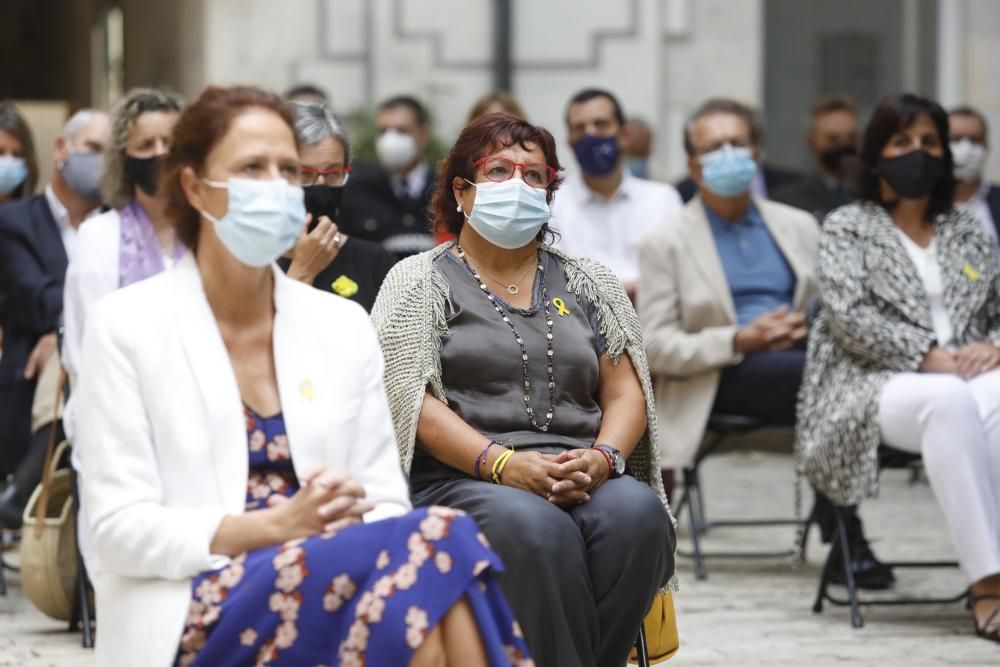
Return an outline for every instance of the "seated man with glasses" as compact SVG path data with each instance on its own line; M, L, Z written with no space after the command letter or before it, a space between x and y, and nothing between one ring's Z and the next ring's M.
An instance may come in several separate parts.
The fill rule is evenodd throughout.
M684 142L690 171L698 187L698 195L675 217L658 228L640 245L640 274L638 306L651 373L657 378L656 402L660 427L660 461L667 469L691 466L701 443L710 414L718 413L756 418L768 426L793 426L804 365L807 324L803 311L817 291L816 273L818 225L809 213L750 195L750 185L757 167L752 138L752 111L736 101L716 99L706 102L685 125ZM863 535L860 519L855 514L848 527L853 569L859 587L886 588L894 581L891 570L876 559ZM835 523L831 501L817 493L817 517L825 541L832 539Z
M304 188L306 209L310 216L308 225L287 258L282 258L279 263L289 276L323 290L334 293L357 302L370 312L385 276L397 260L377 243L349 236L338 229L337 220L344 187L350 176L350 141L340 121L324 102L293 102L292 106L296 114L296 130L299 134L302 182Z

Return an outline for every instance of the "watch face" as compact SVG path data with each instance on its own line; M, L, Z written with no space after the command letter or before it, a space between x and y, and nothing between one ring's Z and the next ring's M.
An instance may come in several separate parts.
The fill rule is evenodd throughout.
M618 475L624 474L626 465L625 458L620 454L622 453L616 451L613 457L615 462L615 468Z

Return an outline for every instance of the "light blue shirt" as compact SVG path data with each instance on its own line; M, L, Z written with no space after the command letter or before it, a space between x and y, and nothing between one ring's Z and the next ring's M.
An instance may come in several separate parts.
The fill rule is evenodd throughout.
M744 217L736 222L727 221L705 206L705 210L719 256L731 293L739 325L746 325L761 315L785 305L791 308L793 302L796 279L792 270L773 238L756 207L751 203Z

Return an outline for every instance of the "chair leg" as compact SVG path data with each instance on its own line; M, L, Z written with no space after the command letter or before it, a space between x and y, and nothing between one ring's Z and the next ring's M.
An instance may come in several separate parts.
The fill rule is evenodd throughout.
M644 622L640 626L636 644L638 663L639 667L650 667L647 643Z
M82 648L93 648L94 644L93 631L89 605L89 580L85 564L79 546L78 524L74 532L76 539L76 552L77 570L75 590L75 598L70 623L70 631L76 631L78 622L82 623ZM74 501L74 510L73 521L78 523L79 511L79 490L77 485L78 479L75 471L71 470L71 490Z
M852 627L857 628L863 627L864 623L860 610L857 590L851 565L851 557L846 526L841 508L837 507L835 511L838 535L837 540L840 544L842 558L849 603L850 601Z
M700 484L700 474L697 465L693 470L695 482L694 487L694 493L697 498L697 506L698 518L700 529L700 534L703 535L707 533L709 529L709 523L706 517L706 508L702 488Z
M701 551L700 538L702 530L702 526L699 519L700 511L699 506L698 477L696 468L684 468L685 490L688 500L687 504L692 544L692 551L695 567L696 580L705 580L707 576L704 558Z
M94 645L92 623L90 614L88 588L88 578L82 556L78 554L77 559L78 563L78 567L76 587L76 602L74 612L74 616L78 616L82 623L82 644L83 648L93 648Z

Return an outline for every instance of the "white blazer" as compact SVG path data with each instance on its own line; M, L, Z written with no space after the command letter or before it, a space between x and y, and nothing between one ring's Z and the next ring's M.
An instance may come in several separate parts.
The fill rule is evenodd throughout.
M195 260L188 254L171 270L108 295L91 308L86 326L77 393L77 429L82 491L96 553L94 579L98 612L97 664L167 666L175 657L190 601L190 580L197 573L226 565L228 558L210 553L209 546L223 517L244 512L248 467L248 449L244 413L234 371L204 292ZM274 266L276 312L273 341L278 387L295 470L300 475L318 465L345 470L363 485L374 506L365 521L400 515L410 510L407 485L401 469L383 382L383 360L368 314L359 305L289 279Z

